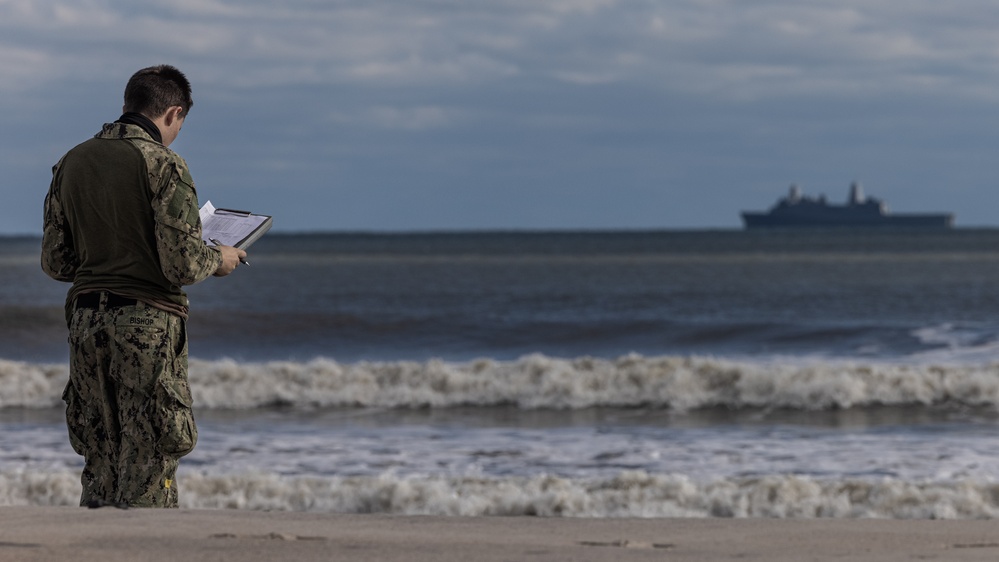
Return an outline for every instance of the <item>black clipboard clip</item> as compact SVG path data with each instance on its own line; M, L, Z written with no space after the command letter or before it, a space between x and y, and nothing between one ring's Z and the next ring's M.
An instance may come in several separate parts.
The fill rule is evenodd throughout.
M234 209L222 208L216 208L215 211L216 214L220 213L244 216L250 216L252 213L249 211L238 210Z

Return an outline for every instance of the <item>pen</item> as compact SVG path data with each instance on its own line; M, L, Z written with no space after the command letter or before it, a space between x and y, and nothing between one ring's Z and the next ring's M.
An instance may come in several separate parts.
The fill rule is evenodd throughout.
M214 238L210 238L209 241L213 243L214 245L218 246L222 246L223 244L218 240ZM249 263L243 258L239 258L240 262L245 265L249 265Z

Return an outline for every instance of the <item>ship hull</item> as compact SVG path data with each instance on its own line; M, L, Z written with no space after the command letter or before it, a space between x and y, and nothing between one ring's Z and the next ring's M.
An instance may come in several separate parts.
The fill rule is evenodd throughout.
M923 229L944 229L953 227L953 214L920 214L876 216L784 216L768 213L742 212L742 218L746 229L773 228L792 228L815 227L827 228L842 227L862 228L873 227L918 228Z

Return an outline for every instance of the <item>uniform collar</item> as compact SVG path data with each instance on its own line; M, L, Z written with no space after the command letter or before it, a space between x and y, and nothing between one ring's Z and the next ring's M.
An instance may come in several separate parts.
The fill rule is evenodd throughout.
M162 136L158 127L147 117L141 113L133 112L126 112L114 123L119 123L135 125L141 128L156 142L162 143Z

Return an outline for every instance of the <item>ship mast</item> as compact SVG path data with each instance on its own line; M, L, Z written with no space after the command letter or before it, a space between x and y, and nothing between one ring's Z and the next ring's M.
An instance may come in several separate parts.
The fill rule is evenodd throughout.
M797 184L792 184L789 190L788 201L791 203L798 203L801 198L801 190Z
M851 205L857 205L865 203L866 198L864 194L863 189L860 183L855 181L851 185L850 189L850 193L848 203Z

